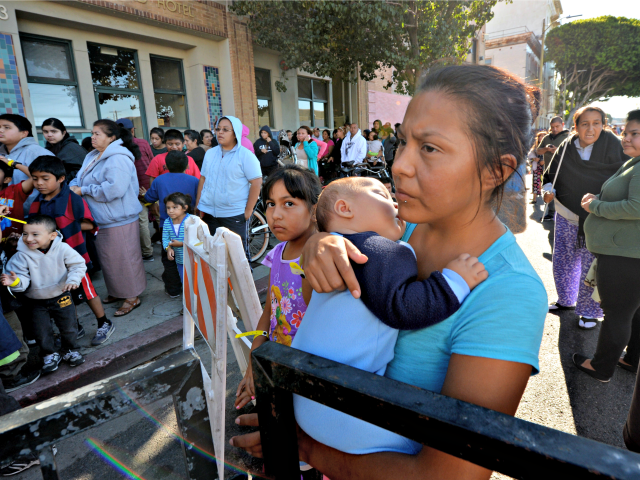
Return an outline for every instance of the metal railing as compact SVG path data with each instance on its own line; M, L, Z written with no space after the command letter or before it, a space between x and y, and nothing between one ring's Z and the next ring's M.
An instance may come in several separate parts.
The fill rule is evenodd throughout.
M52 448L55 443L112 420L168 396L172 396L189 479L216 479L218 475L214 452L211 430L201 426L209 423L200 359L193 349L179 352L130 371L0 417L0 457L2 464L8 464L19 456L32 453L39 457L43 480L60 480Z
M485 41L494 40L500 38L517 35L528 33L533 33L525 26L521 26L494 32L485 34Z
M252 353L252 359L261 436L266 472L279 480L300 480L296 429L292 393L297 394L477 465L520 479L603 479L631 480L640 478L640 455L588 439L575 436L366 372L271 342L267 342Z

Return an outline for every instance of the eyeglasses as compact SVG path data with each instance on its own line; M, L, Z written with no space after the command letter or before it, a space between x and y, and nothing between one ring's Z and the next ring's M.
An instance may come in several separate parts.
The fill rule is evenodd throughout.
M216 133L224 132L222 133L228 133L233 131L229 129L225 129L217 128L215 130Z

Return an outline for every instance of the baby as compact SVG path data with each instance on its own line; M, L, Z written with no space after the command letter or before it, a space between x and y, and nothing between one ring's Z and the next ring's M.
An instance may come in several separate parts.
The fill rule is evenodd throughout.
M373 291L362 291L362 299L375 298L376 312L370 311L362 300L353 298L350 292L313 293L304 318L292 343L294 348L383 376L388 363L392 360L399 330L421 329L441 322L455 313L471 290L489 276L477 258L463 255L450 262L442 272L433 272L428 279L417 280L418 270L414 252L407 243L399 241L404 231L404 222L397 217L397 209L386 187L376 179L352 177L334 181L325 188L318 201L316 215L319 230L343 236L352 242L369 260L363 265L352 264L358 279L366 278ZM349 454L364 454L387 451L415 454L422 448L420 444L305 398L294 395L295 418L300 426L313 439Z

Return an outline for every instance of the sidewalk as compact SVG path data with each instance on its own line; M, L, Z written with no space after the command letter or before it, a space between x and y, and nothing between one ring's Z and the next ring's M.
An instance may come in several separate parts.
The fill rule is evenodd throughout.
M114 318L113 314L119 308L120 303L105 305L105 311L108 318L114 321L116 328L109 340L101 346L91 346L91 341L97 329L97 323L94 315L85 303L78 308L78 317L86 332L85 337L79 340L80 351L87 359L83 365L73 368L61 362L59 369L52 374L43 376L33 384L11 393L23 407L33 404L89 384L110 376L127 370L150 360L178 345L182 342L182 297L173 300L166 295L161 277L163 268L160 256L161 248L160 244L154 244L154 262L144 262L148 287L140 297L142 304L125 317ZM257 289L262 302L268 286L268 268L255 263L253 273ZM101 271L93 279L97 293L102 298L108 296Z

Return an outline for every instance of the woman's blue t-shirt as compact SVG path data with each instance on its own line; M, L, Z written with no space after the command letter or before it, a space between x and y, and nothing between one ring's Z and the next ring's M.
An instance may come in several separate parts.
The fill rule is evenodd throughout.
M539 371L538 355L547 311L547 296L543 283L518 245L513 234L508 230L479 257L489 274L488 278L473 290L456 313L441 323L421 330L400 332L395 348L395 355L384 376L439 393L444 381L452 353L530 364L533 368L533 375ZM409 224L402 240L407 241L413 232L415 225Z

